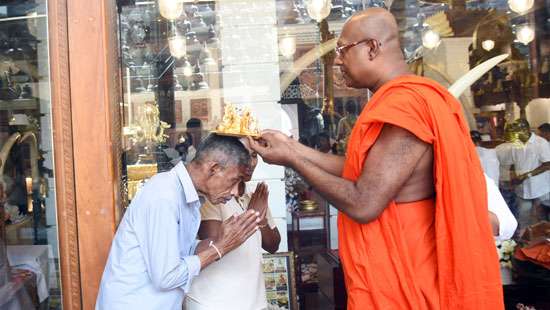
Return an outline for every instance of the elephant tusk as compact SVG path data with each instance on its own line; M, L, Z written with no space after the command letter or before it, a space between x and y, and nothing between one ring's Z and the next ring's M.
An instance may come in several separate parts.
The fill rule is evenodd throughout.
M496 56L480 64L471 70L461 77L454 83L447 89L454 97L459 98L462 93L474 83L482 76L498 64L509 56L508 54L501 54L503 55Z

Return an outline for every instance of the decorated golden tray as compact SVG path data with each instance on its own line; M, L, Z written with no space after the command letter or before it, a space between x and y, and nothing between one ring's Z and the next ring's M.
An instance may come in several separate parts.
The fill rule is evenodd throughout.
M213 132L214 133L220 135L236 137L244 137L248 136L255 137L260 137L260 131L257 119L252 114L249 108L238 109L234 104L226 103L224 110L224 114L221 122Z

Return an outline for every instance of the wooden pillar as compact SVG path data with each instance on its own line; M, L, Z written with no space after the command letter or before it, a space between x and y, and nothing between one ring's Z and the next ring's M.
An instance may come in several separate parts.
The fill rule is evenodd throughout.
M78 259L80 274L82 309L94 309L100 281L116 227L120 197L119 182L120 160L119 162L120 126L119 59L117 37L117 15L115 0L94 1L80 0L65 0L67 13L67 32L69 75L67 79L57 82L70 84L70 102L72 129L72 143L74 162L74 181L76 208L76 222L78 229Z

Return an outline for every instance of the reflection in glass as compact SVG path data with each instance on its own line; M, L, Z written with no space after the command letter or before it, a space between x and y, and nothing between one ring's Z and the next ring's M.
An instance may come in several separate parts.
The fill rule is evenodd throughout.
M0 98L0 223L0 309L61 309L61 299L59 277L57 223L53 154L47 25L48 27L47 4L45 0L9 2L0 7Z

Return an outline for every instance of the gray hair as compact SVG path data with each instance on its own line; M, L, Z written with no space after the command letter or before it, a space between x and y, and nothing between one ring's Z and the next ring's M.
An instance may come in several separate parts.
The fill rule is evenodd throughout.
M192 162L201 162L207 160L212 160L225 167L228 166L237 165L248 166L250 163L250 156L249 152L239 140L238 138L218 135L212 133L202 140L197 149L196 154Z

